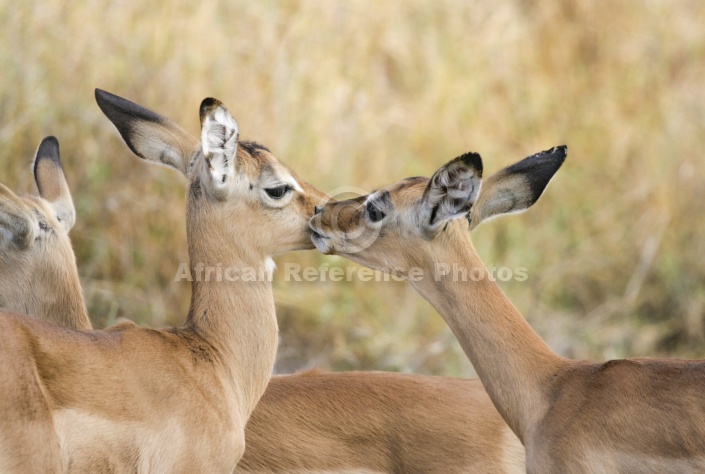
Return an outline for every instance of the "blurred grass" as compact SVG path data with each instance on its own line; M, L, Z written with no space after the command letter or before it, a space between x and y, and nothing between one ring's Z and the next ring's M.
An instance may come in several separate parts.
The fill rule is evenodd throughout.
M569 159L541 201L527 213L493 222L476 230L474 241L487 265L528 268L529 280L501 285L550 345L566 356L599 358L646 355L705 357L705 222L702 218L705 168L705 9L699 1L545 2L523 0L481 1L295 2L8 2L0 2L0 180L18 189L34 191L28 163L41 137L56 134L77 206L78 222L72 234L91 315L98 327L123 316L151 326L181 323L188 307L189 284L173 282L180 261L186 261L184 218L184 180L170 170L147 166L133 157L94 103L93 88L102 87L166 115L198 133L197 107L205 95L223 99L239 121L243 138L260 140L308 181L327 191L347 184L371 189L410 175L428 175L452 157L471 149L484 155L486 175L527 155L563 142L569 145ZM473 371L440 317L405 284L364 282L284 282L280 276L275 285L282 336L279 371L311 366L338 369L381 369L466 375ZM308 265L345 266L347 262L305 251L278 259Z

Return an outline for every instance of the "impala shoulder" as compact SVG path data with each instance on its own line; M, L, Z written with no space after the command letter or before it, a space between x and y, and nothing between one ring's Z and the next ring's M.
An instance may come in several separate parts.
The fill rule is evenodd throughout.
M641 358L624 359L612 360L595 365L593 370L595 375L620 377L624 377L626 381L633 380L637 381L646 379L661 380L665 381L675 378L695 376L699 378L705 378L705 361L695 360L673 359Z
M604 362L591 364L583 366L581 376L587 389L592 390L600 390L603 388L608 388L616 382L624 386L641 379L644 372L644 367L639 361L628 359L617 359Z
M639 370L642 368L642 364L640 361L632 359L616 359L614 360L610 360L596 365L595 369L599 373L607 373Z
M204 363L212 364L219 359L219 351L207 340L194 331L182 328L169 328L161 331L164 335L172 338L174 344L182 344L188 351L191 355L193 364Z
M596 377L609 376L621 373L625 371L632 371L639 370L641 366L640 361L635 359L615 359L603 362L579 362L567 369L557 378L570 379L588 379Z
M554 395L562 397L569 394L576 399L583 399L588 400L598 397L611 399L623 397L627 394L641 393L646 386L653 393L667 392L675 383L685 386L702 384L705 380L705 363L698 361L686 361L640 358L619 359L598 363L591 363L579 364L557 378L554 388Z

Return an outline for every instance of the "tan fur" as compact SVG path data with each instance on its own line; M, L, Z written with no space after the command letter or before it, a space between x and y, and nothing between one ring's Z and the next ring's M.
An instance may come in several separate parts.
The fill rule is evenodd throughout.
M28 315L72 329L86 330L91 328L80 286L74 253L68 233L73 224L73 204L58 157L58 146L55 156L47 156L45 145L50 139L43 141L35 158L35 175L41 196L18 196L4 186L0 184L0 221L7 220L8 213L12 215L17 227L17 221L25 222L21 227L32 229L23 246L12 240L0 238L0 308ZM16 233L8 227L8 232Z
M497 413L479 381L427 376L368 372L308 373L273 377L260 403L251 418L246 431L247 450L237 470L245 472L369 472L392 473L523 473L523 447Z
M641 359L618 360L605 363L567 360L554 354L531 328L495 283L488 278L477 281L457 281L449 275L435 276L438 264L455 263L464 268L487 272L469 239L467 213L430 233L428 224L419 216L429 215L423 196L429 180L406 180L379 191L375 195L388 191L391 204L386 210L386 219L375 225L382 230L372 244L355 253L355 237L374 227L365 216L363 199L328 204L311 222L317 247L324 252L339 254L368 266L381 269L395 268L406 274L414 267L423 269L423 278L411 282L420 294L432 303L448 323L475 367L496 407L526 447L527 471L533 473L624 473L703 472L705 464L705 361ZM469 215L473 226L492 215L524 209L534 203L565 156L565 147L561 158L559 148L543 153L549 157L532 169L538 155L496 175L485 182ZM338 212L344 206L350 207L348 212ZM551 168L542 166L555 160Z
M269 381L276 353L277 329L271 284L266 278L260 281L193 281L191 307L184 327L155 330L124 326L115 331L74 331L6 311L0 312L0 420L0 472L231 472L244 451L244 426ZM225 187L212 181L198 141L182 134L166 133L178 142L175 149L190 151L182 158L188 166L190 186L187 223L191 268L195 275L197 265L249 267L265 275L268 257L283 252L311 247L307 222L322 194L304 182L276 205L263 200L260 180L294 180L293 175L268 152L260 149L254 155L239 146L236 157L229 156L223 166L237 166L236 179ZM122 124L137 132L134 141L154 139L144 130L126 100ZM223 107L202 109L202 115L215 113ZM219 198L212 197L211 188L220 187ZM99 102L109 100L98 92Z
M377 372L324 373L317 370L292 375L274 376L247 423L245 431L246 449L236 471L256 473L287 472L341 472L510 473L524 472L524 448L496 411L479 381ZM60 441L64 457L71 457L71 450L79 451L79 457L90 456L95 470L100 471L125 463L135 452L109 448L128 442L115 439L115 433L133 429L144 445L158 445L160 434L135 422L115 420L72 408L59 409L54 417L57 432L67 434ZM81 323L87 315L63 298L63 306L55 307L51 294L67 294L81 298L77 272L72 272L73 277L55 280L50 292L39 292L35 316L44 318L58 313L69 322L51 321L71 328ZM33 268L36 277L52 267L76 268L75 261L60 250L66 241L57 239L46 243L48 258L38 260ZM95 452L95 443L85 443L80 432L69 429L74 424L88 426L92 437L101 439L102 450ZM107 331L123 331L136 328L133 322L125 320L110 327ZM18 306L23 306L22 298L29 299L29 293L19 295ZM171 430L179 431L179 424L171 421ZM175 435L175 449L184 441Z

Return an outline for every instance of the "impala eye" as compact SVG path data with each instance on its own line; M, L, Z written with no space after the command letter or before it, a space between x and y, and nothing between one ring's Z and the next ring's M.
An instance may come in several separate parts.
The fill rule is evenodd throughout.
M292 187L288 185L283 185L278 187L270 188L265 188L265 192L273 199L280 199L284 197L288 192L292 190Z
M370 202L368 202L366 209L370 220L375 223L381 221L385 217L385 213L380 210L376 207Z

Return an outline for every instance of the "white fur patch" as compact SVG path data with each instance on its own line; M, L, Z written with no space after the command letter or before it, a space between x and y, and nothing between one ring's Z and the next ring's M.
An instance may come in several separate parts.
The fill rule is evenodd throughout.
M302 193L303 191L302 187L299 184L292 176L290 183L290 184L294 190L295 190Z
M265 260L265 267L268 277L269 280L271 280L274 272L276 268L276 264L272 258L273 257L267 257Z
M226 109L222 107L218 107L206 117L202 129L201 138L204 154L207 156L213 153L223 153L231 155L234 154L236 144L239 133L239 129L237 124L234 119Z
M368 203L373 201L377 199L377 192L373 192L375 193L370 193L365 200L363 204L363 206L365 206L366 207Z
M318 251L324 254L327 254L332 250L328 240L318 235L312 235L311 240L314 245Z
M502 460L503 472L508 473L522 473L526 472L525 461L526 456L524 447L516 436L507 426L503 426L502 441Z
M70 195L69 195L50 203L55 213L55 217L59 222L66 232L70 231L74 226L76 218L74 206Z
M65 463L70 460L75 466L92 466L95 459L102 459L118 472L152 472L157 468L166 472L175 471L181 453L186 446L183 428L179 420L173 419L163 420L162 425L155 429L148 428L146 424L134 421L121 421L111 420L79 409L63 409L55 411L53 416L57 434L60 440L62 461ZM122 450L139 448L138 465L131 462L127 465L123 465L118 455Z
M204 121L201 134L202 149L208 161L209 169L212 179L212 185L217 189L224 189L231 185L233 181L235 168L233 163L236 155L239 130L238 126L234 119L224 107L218 107L207 116Z
M3 227L0 227L0 241L7 240L7 241L11 241L13 237L13 234L7 229Z

